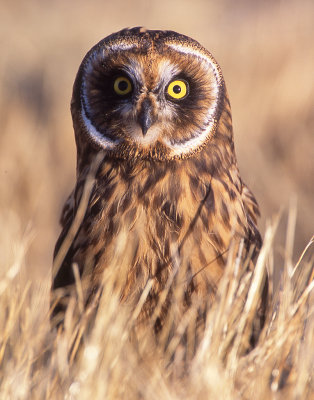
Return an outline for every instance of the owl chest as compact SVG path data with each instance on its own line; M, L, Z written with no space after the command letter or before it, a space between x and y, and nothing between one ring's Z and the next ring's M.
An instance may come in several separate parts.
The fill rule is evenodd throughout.
M98 187L97 193L90 207L92 220L91 230L87 235L95 248L93 252L88 252L98 255L95 259L95 268L101 271L113 262L119 265L125 265L134 276L131 280L144 283L149 276L154 276L161 281L166 281L170 272L177 263L192 276L217 257L221 249L215 240L212 223L212 201L210 189L205 187L201 188L195 193L180 175L170 174L160 179L152 179L149 175L137 177L129 181L119 178L106 182ZM221 268L211 265L210 269L205 269L199 277L202 281L211 281L217 282L221 275ZM93 208L99 211L93 216Z
M185 227L184 220L185 209L179 204L177 196L170 196L164 185L157 183L153 184L147 189L142 185L139 178L137 185L136 182L127 184L119 182L115 186L113 191L110 186L106 187L100 197L102 204L100 217L97 224L101 235L105 243L109 246L115 247L119 244L121 237L127 238L127 246L133 248L134 252L136 251L136 259L140 259L152 262L152 258L168 258L170 254L170 247L178 244Z

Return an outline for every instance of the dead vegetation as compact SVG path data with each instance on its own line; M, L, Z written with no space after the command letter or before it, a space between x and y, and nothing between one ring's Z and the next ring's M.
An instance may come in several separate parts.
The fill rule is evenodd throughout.
M243 267L236 262L229 262L218 290L217 300L207 313L204 335L191 361L185 362L186 354L195 344L188 341L193 335L182 337L193 326L193 316L198 308L194 303L178 321L175 304L170 308L169 316L161 334L157 338L153 335L154 315L150 324L138 327L137 318L151 286L149 280L136 307L121 304L117 289L124 282L123 274L128 266L111 265L104 271L104 285L97 299L99 306L95 309L92 304L87 310L83 311L79 278L77 282L77 296L73 296L66 313L63 331L50 328L48 308L44 306L49 302L49 278L42 282L26 279L23 257L27 244L22 242L0 283L0 321L1 339L0 356L1 376L0 381L2 398L7 399L62 399L149 399L154 398L179 399L238 399L311 399L314 394L313 376L314 348L314 304L313 300L314 276L313 237L295 266L291 263L289 247L286 251L287 258L278 288L272 293L266 323L256 347L248 353L242 351L247 347L253 317L256 312L264 272L268 268L271 288L273 285L273 243L278 217L266 230L263 247L258 258L254 272L243 273ZM175 329L169 341L169 333L176 319ZM181 292L180 281L175 286L174 291ZM80 312L79 324L75 316L79 308ZM120 242L128 243L122 237Z

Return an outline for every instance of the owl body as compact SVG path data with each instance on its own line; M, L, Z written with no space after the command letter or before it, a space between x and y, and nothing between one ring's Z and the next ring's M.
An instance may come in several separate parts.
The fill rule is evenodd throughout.
M172 277L176 276L182 288L182 309L189 307L195 295L207 307L215 298L217 287L222 276L230 248L244 242L243 258L252 246L258 249L261 243L260 235L256 226L258 207L254 197L240 178L234 148L230 104L220 68L209 52L192 39L169 31L146 31L140 27L113 34L93 47L83 60L75 82L71 107L77 146L77 184L63 212L62 221L63 229L55 249L56 257L73 223L81 200L83 189L93 161L100 153L102 160L95 174L94 184L84 217L54 279L53 290L73 287L74 279L72 264L77 264L86 289L86 300L103 283L103 272L112 264L127 270L120 297L125 301L137 301L148 281L153 281L141 314L143 320L152 315L160 296ZM66 296L58 304L57 311L65 312L66 302ZM161 324L167 313L167 304L162 309L160 317Z

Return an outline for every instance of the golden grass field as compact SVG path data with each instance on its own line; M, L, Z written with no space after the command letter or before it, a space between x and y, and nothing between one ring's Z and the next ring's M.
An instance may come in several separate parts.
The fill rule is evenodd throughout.
M1 57L0 62L0 168L1 180L0 203L0 267L0 399L262 399L314 399L313 242L299 261L314 232L314 102L313 1L212 1L198 0L120 1L11 1L0 0ZM73 328L69 312L65 333L58 336L49 327L48 306L53 247L59 232L58 222L62 205L75 183L75 146L69 106L74 78L83 56L100 39L124 27L140 25L153 29L171 29L192 37L211 51L222 67L232 106L236 148L241 174L258 199L262 214L260 229L266 236L256 272L245 284L249 295L239 325L232 318L232 305L237 305L238 287L227 283L238 280L230 264L220 287L220 299L208 317L204 341L187 371L180 373L180 366L169 362L179 345L174 340L167 352L147 333L136 347L128 340L133 331L136 315L118 302L110 291L118 277L110 270L93 330L87 333L80 357L70 358ZM256 306L254 290L265 268L269 269L275 290L268 322L256 348L244 357L239 350L245 338L245 326ZM276 216L280 210L281 215L275 234ZM231 345L226 326L235 338ZM226 355L228 345L232 350Z

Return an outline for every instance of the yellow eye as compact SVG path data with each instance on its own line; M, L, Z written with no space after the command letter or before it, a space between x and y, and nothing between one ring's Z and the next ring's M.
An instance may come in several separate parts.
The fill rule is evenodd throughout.
M132 85L129 79L125 77L121 76L117 78L116 78L114 82L114 89L115 93L121 96L123 96L129 94L132 90Z
M168 85L167 92L172 98L177 99L181 99L185 97L188 93L188 90L187 83L182 80L174 80Z

